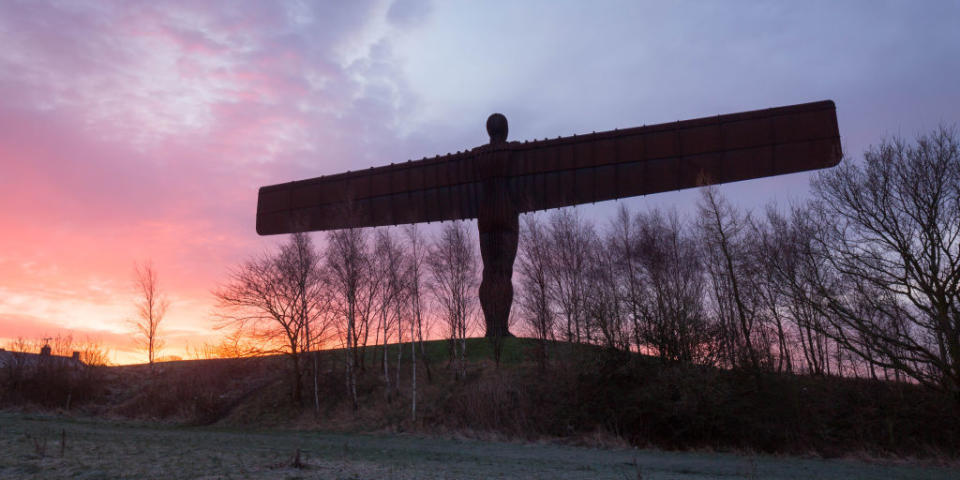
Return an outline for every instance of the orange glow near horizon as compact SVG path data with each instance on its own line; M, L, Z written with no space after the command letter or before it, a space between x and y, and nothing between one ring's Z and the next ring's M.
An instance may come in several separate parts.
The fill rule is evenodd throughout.
M160 356L188 357L191 349L219 342L210 291L224 278L229 267L272 246L276 240L258 238L253 229L257 186L323 171L326 161L316 162L317 144L343 159L356 158L335 125L357 124L370 115L341 100L370 77L362 72L345 72L328 44L313 45L270 40L291 27L283 9L243 12L240 19L222 18L206 7L189 5L96 7L81 5L69 8L33 2L0 7L0 40L7 46L0 55L0 206L0 347L22 338L32 341L60 335L100 342L117 364L142 362L147 356L137 348L130 319L135 316L133 278L134 262L152 261L171 306L161 328L166 345ZM327 35L347 35L370 22L365 9L345 10ZM341 91L311 87L305 76L333 82Z
M258 237L254 228L258 187L467 149L488 142L483 121L496 110L509 116L512 141L649 124L831 98L837 102L845 151L854 156L892 130L910 136L934 125L958 123L958 91L952 81L960 70L953 37L955 17L946 6L883 5L868 9L856 4L833 5L830 10L783 5L761 9L724 5L672 6L630 2L614 6L557 3L541 12L521 1L496 6L415 0L362 0L347 2L51 2L0 2L0 258L0 348L22 338L33 341L58 335L101 342L116 364L144 362L147 355L136 347L130 322L135 315L134 264L151 260L171 305L161 328L166 345L160 355L188 358L193 350L220 340L211 291L226 279L230 268L277 245L283 239ZM800 174L721 187L733 202L758 210L775 198L782 205L807 195L809 175ZM694 205L697 193L686 191L626 200L632 209ZM600 225L617 208L608 203L582 207ZM589 36L569 34L593 26Z

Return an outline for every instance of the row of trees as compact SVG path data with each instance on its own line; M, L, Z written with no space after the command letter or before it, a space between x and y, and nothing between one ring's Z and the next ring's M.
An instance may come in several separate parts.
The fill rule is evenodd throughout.
M232 329L227 342L237 344L244 338L255 339L263 352L283 352L289 357L293 398L299 401L303 396L301 389L306 357L310 363L306 369L312 378L314 407L320 409L317 378L320 370L318 350L337 346L343 348L346 391L357 408L357 373L373 367L381 370L388 402L400 389L402 349L397 349L395 359L387 355L386 345L410 341L412 416L416 416L416 385L418 357L430 376L429 364L425 363L422 340L429 335L433 320L441 321L451 342L451 362L459 376L466 375L466 341L477 314L478 256L471 236L464 223L448 223L438 238L429 242L416 226L406 227L402 232L395 229L366 230L353 229L330 232L322 252L315 247L309 235L302 233L293 234L276 254L266 254L248 261L231 272L229 281L215 291L222 322L219 327ZM384 347L376 365L368 365L363 349L370 345Z
M813 185L813 200L784 210L771 207L761 214L742 212L723 199L714 188L705 188L694 219L657 211L633 213L623 207L608 225L596 225L570 210L524 216L515 279L517 294L512 316L515 330L540 339L540 363L550 363L552 341L588 343L657 356L666 361L818 375L849 375L916 381L960 396L960 154L956 134L943 128L910 144L894 139L868 151L860 164L848 162L818 175ZM474 236L463 222L446 223L432 240L415 227L330 232L321 252L306 234L294 234L278 253L255 258L233 271L228 282L215 291L225 325L289 354L294 398L300 399L305 353L337 345L344 347L345 387L357 407L357 372L371 367L380 368L388 401L400 391L400 349L392 359L383 351L376 366L367 365L361 347L410 341L413 414L415 418L417 356L422 357L422 341L436 325L450 341L451 367L458 376L465 375L465 338L476 330L479 265ZM317 356L309 356L317 408Z
M765 370L907 379L960 395L960 153L954 132L942 129L911 144L894 139L866 152L863 164L848 162L815 177L812 201L782 211L771 206L760 216L736 210L712 188L704 189L696 218L691 221L657 211L632 214L623 208L608 228L600 229L569 211L556 212L545 222L533 215L525 219L519 267L521 319L540 340L584 341L656 355L666 360Z

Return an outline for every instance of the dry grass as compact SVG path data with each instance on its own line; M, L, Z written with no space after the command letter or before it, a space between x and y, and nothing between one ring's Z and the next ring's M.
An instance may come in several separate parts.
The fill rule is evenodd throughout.
M447 342L428 342L434 379L428 383L424 369L419 369L417 421L409 420L409 359L403 362L400 391L386 401L378 361L380 349L372 347L364 352L368 368L359 381L360 411L354 412L344 394L343 351L326 351L321 354L320 413L315 416L310 397L301 406L292 402L284 358L162 362L153 372L147 366L109 367L96 391L103 392L70 409L87 415L186 425L216 425L232 428L291 428L305 430L396 433L417 432L496 441L555 442L587 447L622 448L627 446L794 454L836 458L864 454L884 458L956 458L960 439L960 413L949 399L914 385L847 379L765 374L757 376L735 371L659 362L653 359L585 346L555 345L550 364L544 369L528 358L531 340L512 338L507 344L500 369L489 360L489 343L482 339L469 339L467 378L456 379L446 364ZM16 408L47 408L43 404L15 403Z
M960 470L924 465L878 465L850 459L825 460L711 453L683 453L628 449L600 449L541 444L537 445L404 435L373 435L291 431L246 431L200 427L176 427L0 412L0 479L50 479L73 478L106 479L147 478L164 479L411 479L472 478L575 479L581 478L618 479L738 479L862 478L881 479L958 479ZM299 468L295 457L299 450Z

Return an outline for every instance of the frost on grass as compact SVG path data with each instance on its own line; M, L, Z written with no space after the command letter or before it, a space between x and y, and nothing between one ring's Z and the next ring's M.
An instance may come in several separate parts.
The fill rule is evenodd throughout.
M631 479L733 479L737 478L790 479L817 478L934 479L959 478L959 471L923 465L880 465L851 460L828 460L708 453L684 453L628 449L610 450L551 445L531 445L394 435L331 434L312 432L245 432L233 430L122 424L93 420L81 420L0 413L0 478L50 479L73 478L106 479L148 478L167 479L433 479L456 478L584 479L588 478Z

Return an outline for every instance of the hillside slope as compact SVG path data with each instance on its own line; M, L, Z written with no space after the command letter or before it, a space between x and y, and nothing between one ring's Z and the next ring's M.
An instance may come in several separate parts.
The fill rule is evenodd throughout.
M292 399L288 357L178 361L159 364L152 370L146 365L111 367L97 372L94 386L82 396L72 395L70 408L84 414L194 424L218 424L228 426L301 428L343 431L394 431L453 432L487 438L549 439L586 444L649 445L672 449L702 448L835 455L858 451L884 455L956 456L960 448L960 416L957 404L941 394L909 384L868 380L732 371L700 366L662 363L653 358L588 346L551 343L547 350L547 361L541 364L537 342L529 339L508 338L499 367L490 358L490 343L481 338L468 340L466 377L458 378L449 360L447 341L425 342L426 361L418 361L417 420L411 418L411 383L410 344L402 344L398 384L397 345L387 346L389 389L383 375L383 347L369 347L363 351L358 387L359 407L355 412L347 394L343 350L317 352L319 410L314 410L313 375L303 377L304 396L299 403ZM4 404L38 404L47 408L66 408L65 398L35 402L7 393Z

